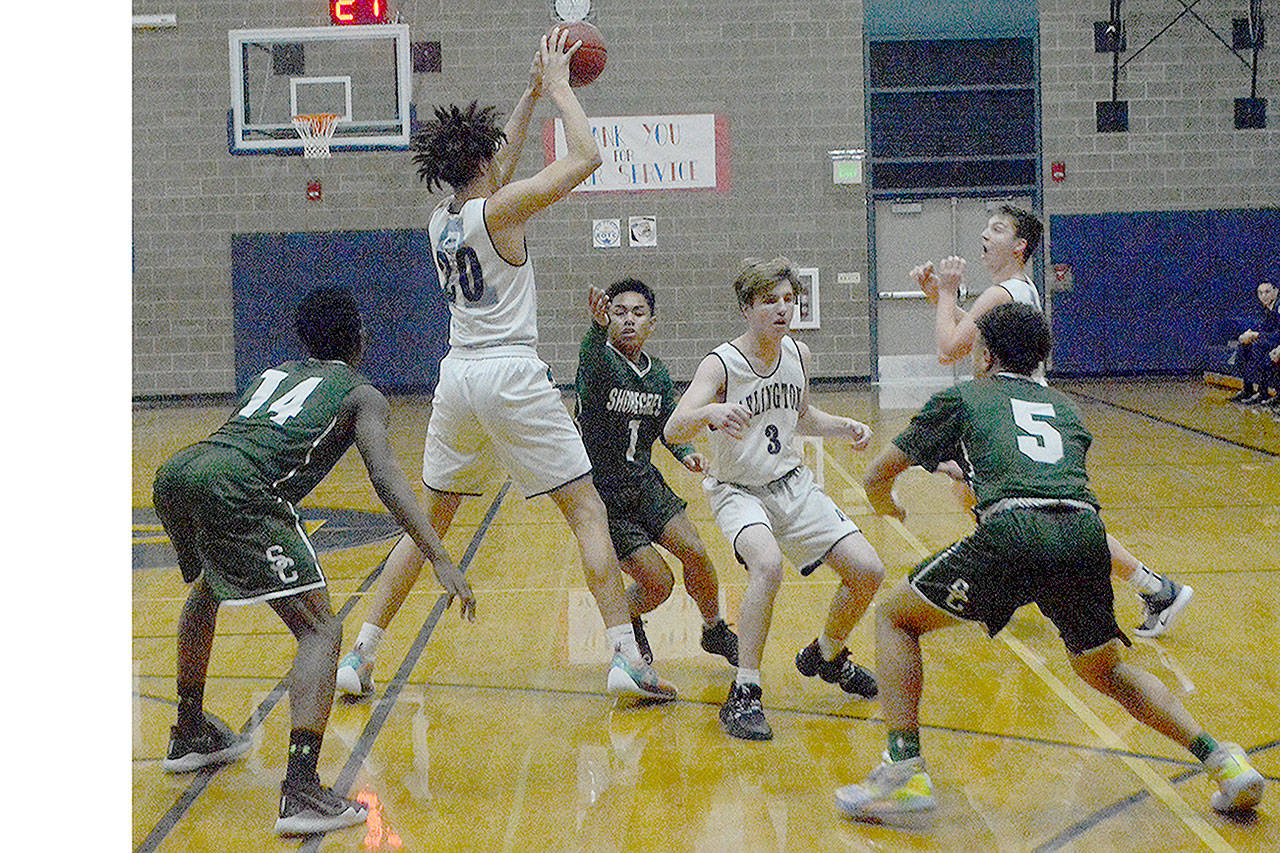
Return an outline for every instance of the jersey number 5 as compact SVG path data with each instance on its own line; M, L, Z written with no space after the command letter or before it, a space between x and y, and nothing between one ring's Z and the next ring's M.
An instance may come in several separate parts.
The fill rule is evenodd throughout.
M464 300L470 303L479 302L484 293L484 281L482 268L475 250L467 245L462 245L457 250L452 261L444 251L438 249L436 256L438 266L443 275L443 285L448 302L456 302L457 289L461 290ZM456 287L454 276L456 270L457 282Z
M1053 404L1043 403L1010 398L1015 425L1030 435L1022 435L1017 438L1017 446L1022 453L1035 461L1050 464L1060 461L1063 457L1063 444L1061 434L1049 423L1041 419L1052 419L1056 414Z

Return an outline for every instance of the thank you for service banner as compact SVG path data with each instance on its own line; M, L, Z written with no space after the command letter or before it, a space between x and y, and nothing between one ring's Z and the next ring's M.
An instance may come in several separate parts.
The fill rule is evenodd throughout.
M727 124L714 114L590 117L591 130L604 162L592 175L576 188L573 192L632 191L686 189L728 190L728 161ZM547 123L544 138L547 163L563 157L566 151L563 124L559 118Z

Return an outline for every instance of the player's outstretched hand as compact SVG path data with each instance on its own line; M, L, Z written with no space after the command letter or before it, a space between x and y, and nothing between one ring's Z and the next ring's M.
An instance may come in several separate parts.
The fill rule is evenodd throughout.
M890 488L876 490L868 488L867 496L872 508L878 515L895 518L899 521L905 521L907 513L901 505L894 490Z
M744 405L733 403L713 403L708 406L708 425L715 429L722 430L730 436L736 439L740 439L744 436L750 416L749 410Z
M966 262L964 258L957 256L949 256L941 261L939 266L938 289L944 289L957 295L963 282L963 278Z
M910 274L912 279L918 288L923 291L930 303L936 303L938 294L938 281L932 261L913 267Z
M541 94L544 67L541 52L537 50L533 55L529 72L528 90L531 98L537 99Z
M563 82L568 85L570 59L581 45L581 40L575 40L571 46L567 45L568 37L568 29L564 27L554 27L551 32L542 37L539 57L543 67L542 79L544 87Z
M701 453L695 452L687 455L681 460L682 464L689 470L695 472L705 472L707 469L707 459Z
M595 322L599 325L608 327L609 321L609 300L604 290L592 285L588 289L589 309Z
M461 616L471 622L475 621L476 600L473 591L456 565L450 560L446 566L443 560L433 564L433 569L439 582L450 597L449 604L457 597L459 603Z
M862 450L867 447L872 436L872 431L868 425L853 419L847 419L849 423L849 431L853 444L854 449L858 450Z

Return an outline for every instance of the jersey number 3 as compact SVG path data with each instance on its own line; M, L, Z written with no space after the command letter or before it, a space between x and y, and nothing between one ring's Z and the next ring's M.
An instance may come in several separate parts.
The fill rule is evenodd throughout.
M1056 413L1053 404L1010 398L1014 423L1029 435L1019 435L1016 442L1021 453L1038 462L1050 464L1060 461L1063 457L1063 443L1061 435L1046 419L1052 419Z

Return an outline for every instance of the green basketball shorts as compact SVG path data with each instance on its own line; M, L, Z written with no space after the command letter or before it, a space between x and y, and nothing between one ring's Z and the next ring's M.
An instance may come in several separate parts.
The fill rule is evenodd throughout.
M909 575L909 584L930 603L958 618L982 623L992 637L1005 626L1017 609L1033 601L1057 628L1069 652L1078 655L1118 638L1129 644L1115 619L1109 555L1103 523L1094 510L1067 506L1008 509L985 518L973 534L921 562Z
M157 513L178 554L179 567L186 582L192 582L202 573L217 599L229 604L242 604L292 595L326 585L316 554L292 505L272 494L251 460L233 448L199 443L181 451L161 466L154 482L153 501Z

